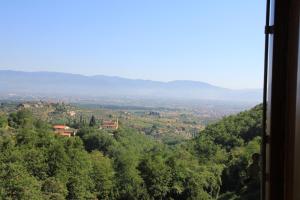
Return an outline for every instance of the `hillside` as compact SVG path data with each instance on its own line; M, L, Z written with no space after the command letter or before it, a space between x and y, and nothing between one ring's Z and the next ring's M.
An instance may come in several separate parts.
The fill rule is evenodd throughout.
M53 96L60 97L71 97L78 98L83 97L89 99L105 97L124 98L137 98L166 99L220 100L233 101L261 102L262 90L233 90L215 86L207 83L194 81L178 81L164 82L145 80L128 79L124 78L104 76L100 75L94 76L86 76L73 74L50 72L26 72L16 71L0 70L0 96L10 95L23 96L36 96L49 97Z
M257 179L253 182L249 181L248 173L247 169L251 160L252 155L255 153L260 153L260 149L262 129L262 105L258 105L247 111L242 112L238 114L225 117L216 123L208 125L204 130L199 133L199 137L195 138L191 143L193 144L193 149L201 160L212 160L222 158L222 155L217 153L220 149L225 152L226 156L225 167L222 172L221 178L222 182L220 186L220 193L221 191L220 199L225 200L256 200L260 198L259 193L260 189L259 176L260 172L258 170L256 176Z
M252 181L247 174L247 169L251 161L251 154L259 152L260 145L261 121L262 109L260 105L250 110L227 117L213 124L208 125L196 138L185 143L174 146L169 146L158 142L142 134L131 128L123 127L111 134L105 131L83 124L79 126L78 136L72 137L62 137L55 134L48 123L38 119L26 109L22 109L16 112L8 113L0 112L0 199L7 199L86 199L145 200L162 199L185 200L209 200L213 199L226 200L256 200L259 193L259 184Z

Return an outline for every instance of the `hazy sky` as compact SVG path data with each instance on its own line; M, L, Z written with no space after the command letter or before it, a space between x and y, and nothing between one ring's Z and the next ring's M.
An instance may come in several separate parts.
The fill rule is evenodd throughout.
M220 86L231 88L262 88L264 37L265 1L261 0L153 0L0 0L0 69L10 69L28 71L52 71L76 73L90 75L100 74L136 78L167 81L180 79L203 81Z

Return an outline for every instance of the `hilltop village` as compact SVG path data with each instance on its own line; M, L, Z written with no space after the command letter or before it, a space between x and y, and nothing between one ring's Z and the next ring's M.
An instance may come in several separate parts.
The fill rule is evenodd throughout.
M74 124L70 123L69 124L70 120L76 121L77 113L74 109L75 108L63 102L55 103L49 102L40 101L36 102L26 102L18 104L16 107L17 110L27 109L32 111L36 113L41 112L41 114L45 114L44 112L48 112L49 117L52 115L61 114L61 120L58 116L56 121L61 121L61 123L53 121L53 125L52 127L55 133L59 135L68 137L75 136L78 130ZM99 129L103 129L109 131L113 131L118 129L119 125L118 118L116 120L110 119L96 119L94 115L92 115L89 122L89 126L97 127ZM80 119L79 123L83 123L87 122L83 119L82 113L79 117ZM68 119L68 122L64 121L64 117Z
M0 111L7 112L12 112L23 109L30 110L35 116L52 124L52 129L59 135L69 137L75 136L77 134L78 130L83 124L108 132L108 134L112 134L121 127L127 127L135 129L142 134L151 136L158 140L169 143L177 143L187 139L191 139L197 135L199 131L203 129L207 123L215 121L217 117L205 114L198 114L197 110L193 111L180 109L154 108L141 107L137 108L127 107L109 107L94 105L71 104L63 102L39 101L26 101L24 102L2 102L0 106Z

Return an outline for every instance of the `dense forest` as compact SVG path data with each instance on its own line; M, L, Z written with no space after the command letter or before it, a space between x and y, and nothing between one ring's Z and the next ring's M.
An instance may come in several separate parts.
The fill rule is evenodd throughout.
M196 138L177 145L169 145L159 142L148 136L139 133L133 129L122 127L112 133L97 129L92 123L75 124L79 129L76 137L62 137L53 132L51 124L36 118L31 112L25 109L11 113L0 113L0 199L44 199L59 200L63 199L76 200L84 199L141 200L204 200L208 199L233 200L259 199L259 169L254 173L249 173L252 162L252 158L260 149L260 143L262 106L260 105L248 111L226 117L216 123L208 125Z

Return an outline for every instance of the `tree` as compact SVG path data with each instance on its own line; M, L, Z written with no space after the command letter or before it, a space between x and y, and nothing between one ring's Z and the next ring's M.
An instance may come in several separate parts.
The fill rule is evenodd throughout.
M167 160L167 164L171 169L172 175L172 179L170 188L170 192L168 193L168 197L178 200L185 199L193 200L202 199L217 199L219 191L221 184L221 173L223 169L223 165L215 163L203 163L199 164L199 160L190 152L186 150L181 147L173 150Z
M7 114L1 113L0 114L0 128L6 128L8 124L8 119L6 115Z
M29 149L27 148L23 148L21 149L23 158L24 165L29 173L35 177L40 180L47 178L48 174L47 175L48 170L48 166L46 160L47 158L46 151L45 151L41 149L33 148Z
M84 149L82 143L80 139L75 137L76 138L67 138L65 141L65 148L67 148L66 152L70 163L67 167L69 177L67 183L68 192L67 199L73 200L74 199L93 199L96 197L93 193L94 184L90 176L91 171L92 169L91 160L88 154Z
M108 154L109 149L113 144L114 146L115 141L112 136L102 132L99 131L94 133L86 135L83 138L83 140L86 150L90 152L94 150L98 150L104 153L104 154Z
M1 199L13 199L18 200L29 199L36 200L43 199L42 197L42 193L40 190L40 184L34 177L29 175L26 170L22 165L22 164L18 162L10 163L4 164L6 163L1 162L0 169L0 189L1 193L0 194Z
M117 184L117 189L119 197L119 199L130 199L135 200L144 199L144 198L147 194L147 193L143 187L143 180L140 175L139 171L137 170L139 158L137 152L134 151L133 148L126 148L122 146L118 146L114 151L114 167L116 172Z
M93 114L90 120L89 125L91 127L95 127L96 125L96 120Z
M113 199L114 195L113 190L114 190L115 182L115 173L113 169L112 162L109 158L104 156L103 154L98 151L92 151L90 155L92 163L91 177L95 185L95 193L97 194L97 198L100 200L106 200Z
M66 153L64 148L63 145L58 142L55 142L54 144L48 147L47 152L47 160L46 162L48 166L48 175L51 177L55 177L65 182L68 177L68 173L67 164L70 163L68 156Z
M141 177L142 177L147 188L149 195L155 199L161 199L159 200L165 199L166 196L170 189L171 177L172 179L171 172L172 174L171 169L167 164L162 151L160 150L155 149L147 157L143 159L139 166L139 169L141 173Z
M49 177L43 182L42 187L41 189L45 198L45 199L58 200L64 200L66 197L67 193L67 189L65 185L55 178L53 177Z
M32 112L26 109L23 109L17 112L17 122L18 126L23 127L21 128L26 128L31 129L35 126L33 126L34 120L34 116L33 118Z
M82 180L80 176L76 175L72 175L74 176L70 176L69 181L68 179L67 185L68 193L66 198L67 200L82 199L95 199L95 195L94 197L86 187L86 183Z

